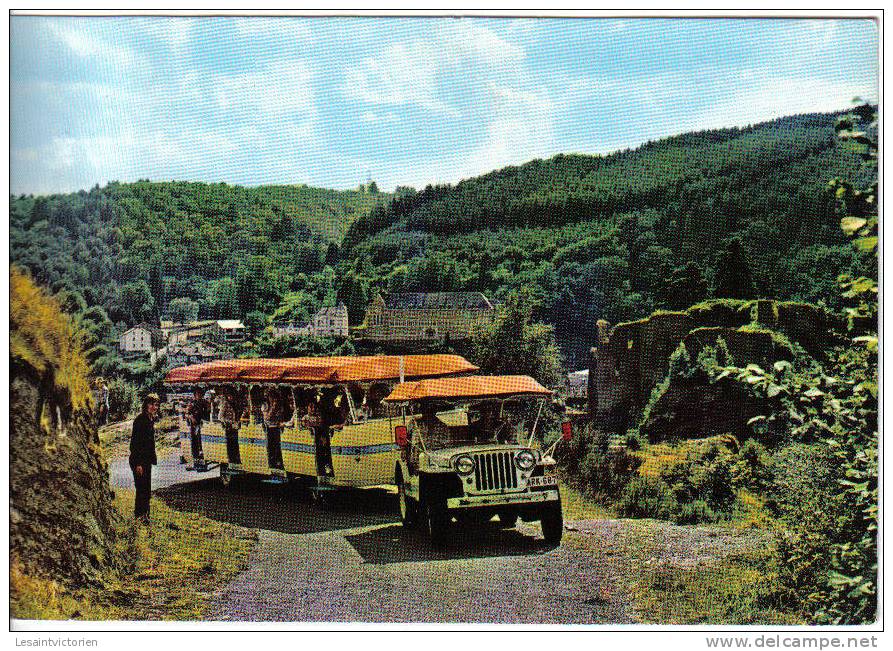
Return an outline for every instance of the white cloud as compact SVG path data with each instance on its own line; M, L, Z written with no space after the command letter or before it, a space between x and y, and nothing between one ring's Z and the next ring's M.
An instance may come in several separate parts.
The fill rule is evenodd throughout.
M469 79L478 75L485 79L489 76L506 75L517 78L524 61L523 49L501 37L492 30L467 20L436 22L437 26L428 39L417 38L385 46L377 55L368 57L346 70L343 91L347 97L373 104L412 105L437 113L458 117L460 112L449 92L450 86L446 83L451 76L464 75Z
M453 124L433 145L427 160L410 165L401 163L389 170L397 183L423 186L429 183L454 182L501 167L554 153L554 103L546 89L534 83L523 49L482 24L466 20L434 22L430 36L390 44L346 71L344 93L348 98L379 106L413 106L434 113L430 120L449 119ZM367 111L360 114L363 121L372 122L378 118L378 112Z
M361 64L346 71L344 91L348 97L373 104L398 105L415 105L435 112L456 115L456 110L440 99L437 87L438 60L439 50L432 42L416 41L406 44L399 43L387 46L380 56L367 58Z
M307 63L302 61L271 62L266 68L232 75L217 74L212 77L208 90L212 90L217 105L220 110L274 116L299 112L306 113L313 110L314 102L314 95L311 83L313 75Z
M63 23L52 21L47 23L50 32L74 53L80 57L98 57L110 63L121 65L129 64L135 59L132 51L127 47L106 41L93 33L96 23L83 20L67 21Z
M253 42L288 41L303 41L312 37L312 31L308 22L301 19L289 18L254 17L256 18L242 18L234 19L235 31L239 38L249 40Z

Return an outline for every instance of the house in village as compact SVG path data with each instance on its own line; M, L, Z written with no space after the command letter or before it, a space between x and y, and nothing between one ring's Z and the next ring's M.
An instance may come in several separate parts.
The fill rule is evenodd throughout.
M309 336L345 338L349 333L349 322L347 308L342 302L335 306L323 307L314 314L309 323L303 324L273 325L273 335L277 337L286 336L295 336L300 337Z
M245 339L245 326L240 320L203 320L184 324L167 324L165 329L169 332L167 339L170 345L184 345L191 342L202 341L215 341L225 344L239 343Z
M374 341L393 342L434 340L447 338L455 340L466 339L481 328L492 322L496 314L495 305L481 292L436 292L432 293L400 293L380 294L370 303L366 314L363 337Z
M578 371L568 373L566 377L565 390L565 397L569 404L584 406L588 398L589 369L585 369Z
M246 337L246 329L244 324L239 320L216 320L213 335L215 339L225 344L235 344L244 341Z
M168 347L167 356L167 366L172 368L180 366L203 363L219 359L224 359L230 356L210 345L201 341L197 341L183 345L172 345Z
M164 346L165 342L161 330L149 324L143 322L129 329L122 333L119 339L119 349L123 357L135 357L145 355L150 355Z

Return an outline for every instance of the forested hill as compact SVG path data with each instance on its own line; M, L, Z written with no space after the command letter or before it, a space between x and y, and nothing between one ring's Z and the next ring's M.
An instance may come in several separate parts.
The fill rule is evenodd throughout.
M605 156L558 155L548 160L538 159L518 167L510 166L454 185L430 186L420 193L403 193L388 208L376 211L353 224L349 238L352 243L391 225L437 233L476 230L484 223L494 227L516 227L522 225L554 226L607 216L617 212L656 207L672 217L690 216L683 225L686 232L721 230L712 218L719 216L721 225L735 228L737 218L754 211L813 215L826 206L814 193L830 175L841 170L851 172L855 159L841 156L835 145L834 114L815 114L790 117L741 129L736 128L688 133Z
M250 311L273 312L286 292L313 283L307 278L320 273L337 259L337 246L352 221L389 197L373 187L352 191L338 191L298 185L248 188L223 184L142 181L128 184L113 183L87 191L42 197L10 197L11 260L27 268L41 284L68 292L69 310L77 312L86 307L101 308L103 313L92 312L97 319L127 325L165 315L225 317L241 318Z
M377 289L482 290L498 299L514 289L528 288L538 301L537 316L555 325L559 342L573 364L583 363L598 318L614 321L643 317L655 309L683 307L710 296L763 297L816 301L837 299L836 278L859 265L834 216L834 198L827 190L828 181L837 176L860 181L860 160L835 139L834 125L838 115L818 114L789 117L741 129L722 129L681 135L606 156L563 155L506 168L450 186L429 187L419 193L399 189L394 200L352 223L341 252L355 277L353 284L371 294ZM360 302L348 306L357 313Z
M352 325L362 322L368 302L379 291L482 291L498 301L521 288L533 296L536 319L553 324L568 366L584 365L598 318L615 322L643 317L659 308L682 308L707 297L768 298L839 302L836 282L840 273L877 274L862 267L840 231L827 181L838 176L860 183L859 158L835 140L835 114L793 116L743 129L725 129L681 135L606 156L564 155L507 168L449 186L398 189L392 197L372 187L354 193L297 186L246 188L222 184L137 182L48 197L11 197L11 258L54 292L62 292L66 309L91 321L102 344L111 348L119 331L144 319L244 318L255 333L269 320L303 321L321 305L341 300L348 305ZM100 345L90 359L104 354Z

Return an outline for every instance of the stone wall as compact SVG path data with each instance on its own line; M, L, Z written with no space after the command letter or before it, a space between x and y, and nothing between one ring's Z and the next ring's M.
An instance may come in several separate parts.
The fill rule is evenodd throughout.
M694 359L704 345L715 345L717 338L724 338L737 364L757 363L764 366L774 359L790 359L791 353L771 331L781 332L804 347L808 351L819 349L837 325L824 309L809 304L776 302L767 300L753 301L716 300L697 305L684 312L658 312L642 320L618 324L612 328L603 320L597 327L597 344L591 351L589 382L589 412L596 425L604 430L622 432L634 426L654 387L667 375L671 352L683 341Z

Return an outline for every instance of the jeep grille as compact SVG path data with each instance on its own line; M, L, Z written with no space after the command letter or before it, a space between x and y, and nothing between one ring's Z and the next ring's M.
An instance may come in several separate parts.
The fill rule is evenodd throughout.
M513 460L515 452L506 452L500 451L474 454L475 468L474 472L475 478L475 486L477 491L488 491L514 488L518 488L518 480Z

